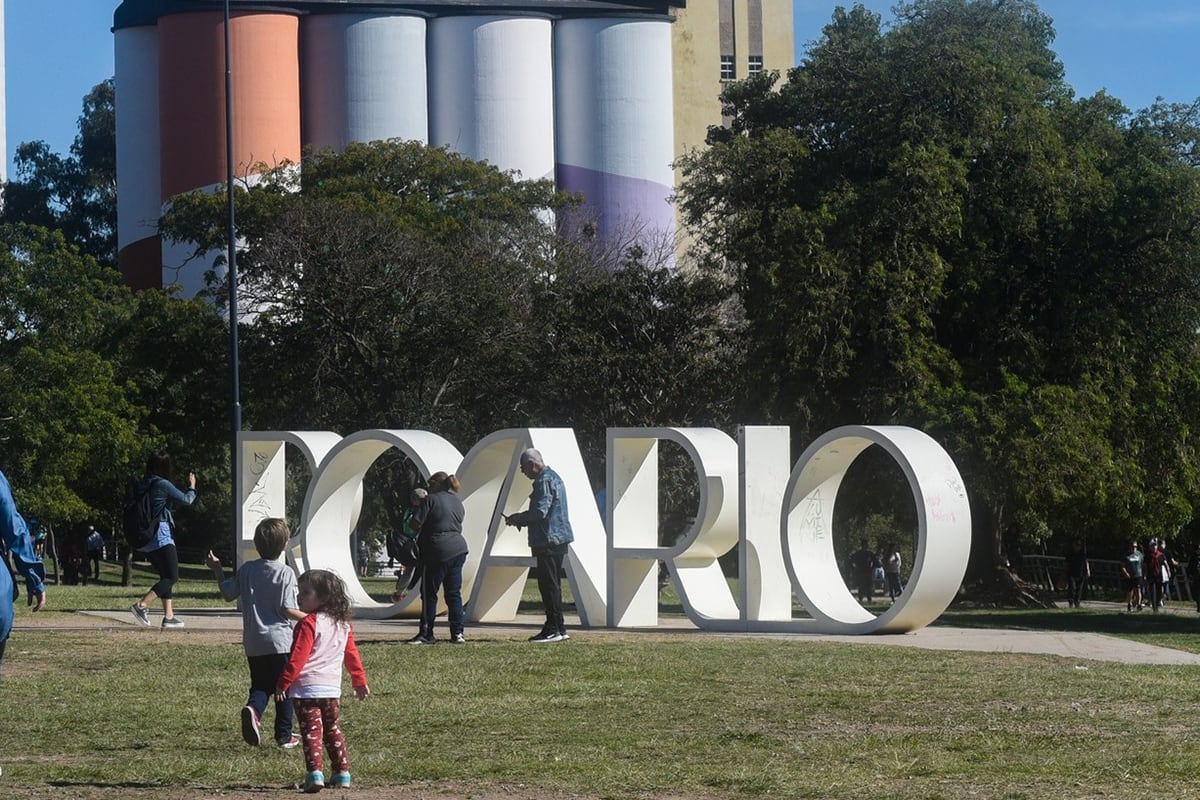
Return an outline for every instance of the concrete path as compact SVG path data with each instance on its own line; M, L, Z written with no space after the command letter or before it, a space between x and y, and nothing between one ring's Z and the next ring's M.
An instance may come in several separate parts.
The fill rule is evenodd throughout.
M1066 632L974 629L932 626L908 634L892 635L853 636L800 633L711 633L697 630L687 619L663 619L658 627L650 629L577 629L577 620L568 620L572 633L572 643L613 636L627 637L638 634L771 638L801 641L833 641L854 644L913 647L940 650L1037 654L1058 656L1086 661L1158 665L1200 665L1200 655L1099 634ZM507 623L473 624L468 626L468 639L484 639L523 640L540 628L541 618L525 615ZM240 631L241 615L228 609L176 609L177 616L185 622L187 630L213 630ZM415 633L415 621L408 619L391 620L355 620L355 630L359 636L404 641ZM81 613L130 626L137 625L129 611L86 611ZM152 613L152 621L157 627L162 612Z

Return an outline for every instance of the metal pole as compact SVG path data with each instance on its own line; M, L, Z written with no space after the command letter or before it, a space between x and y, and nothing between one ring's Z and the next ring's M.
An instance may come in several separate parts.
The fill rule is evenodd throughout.
M231 475L231 507L235 551L239 549L238 544L242 535L240 528L239 444L238 437L242 427L240 397L239 360L239 316L237 289L236 240L234 197L234 164L233 119L230 28L230 0L224 0L224 34L227 185L228 243L227 264L229 329L230 335L231 425L230 459Z

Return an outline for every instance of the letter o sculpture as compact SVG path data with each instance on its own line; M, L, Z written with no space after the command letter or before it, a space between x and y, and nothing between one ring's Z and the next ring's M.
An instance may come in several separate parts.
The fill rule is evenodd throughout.
M896 426L846 426L826 433L807 447L794 468L785 491L781 524L785 560L794 588L822 632L842 634L901 633L917 630L935 620L956 596L965 573L971 542L971 523L969 503L961 476L947 452L930 437L912 428ZM878 617L863 607L843 581L833 546L832 525L835 500L848 468L861 453L873 444L882 447L898 463L912 490L918 519L918 542L908 586L892 606Z

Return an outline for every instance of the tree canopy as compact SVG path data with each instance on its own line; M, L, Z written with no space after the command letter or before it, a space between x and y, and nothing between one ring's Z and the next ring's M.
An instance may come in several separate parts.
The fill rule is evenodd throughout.
M113 80L109 79L95 86L84 99L82 112L78 122L79 130L66 156L55 153L42 141L19 143L14 156L16 177L5 185L0 221L19 222L62 231L67 240L106 266L116 266L116 167L114 88Z
M494 430L529 424L574 427L593 464L603 463L605 427L647 424L727 424L730 370L739 362L726 334L731 326L721 307L730 292L724 281L669 272L631 248L620 271L607 271L589 249L556 233L552 214L574 203L546 182L527 182L491 166L414 142L391 141L351 145L341 153L311 153L302 164L269 170L260 182L237 190L239 280L255 319L241 328L246 417L255 428L318 428L344 432L372 428L412 428L435 431L465 450ZM220 261L226 235L224 197L198 192L179 198L162 222L168 237L195 243L199 255ZM382 464L383 497L406 498L404 465ZM368 526L403 511L403 502L368 511ZM214 298L228 296L214 271Z
M1197 484L1190 430L1195 423L1200 302L1195 270L1200 199L1189 110L1159 106L1133 115L1111 96L1074 97L1053 50L1053 23L1031 2L1020 0L919 0L897 6L891 27L861 6L837 10L807 57L783 79L769 73L729 87L722 96L730 124L710 131L711 147L682 159L681 208L697 234L703 256L736 279L749 328L749 368L764 391L747 399L768 419L796 424L804 439L843 422L906 423L928 431L948 447L966 476L986 554L1012 531L1041 540L1053 529L1101 539L1144 534L1172 535L1192 517Z

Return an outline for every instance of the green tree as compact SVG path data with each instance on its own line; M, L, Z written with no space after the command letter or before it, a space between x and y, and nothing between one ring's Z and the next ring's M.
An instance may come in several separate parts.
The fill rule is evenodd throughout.
M751 340L748 368L759 390L745 401L771 419L791 423L805 440L832 426L853 422L910 424L927 430L949 448L971 488L980 563L993 563L1007 534L1043 539L1056 529L1113 543L1128 532L1172 532L1191 517L1196 485L1189 431L1195 421L1196 336L1200 314L1193 264L1197 241L1197 175L1188 159L1192 128L1181 110L1156 109L1133 116L1111 97L1074 98L1052 49L1053 24L1033 3L1020 0L920 0L898 6L890 29L860 6L838 10L809 54L785 79L766 74L732 86L723 95L731 124L710 134L711 147L682 159L681 205L706 257L736 278Z
M292 166L270 171L264 181L237 191L238 262L244 295L256 316L241 328L247 420L250 427L316 428L347 432L370 428L414 428L435 431L464 449L494 430L528 424L577 426L588 452L600 455L605 425L662 424L665 415L680 424L727 424L728 375L738 361L727 339L722 282L673 276L650 265L634 250L616 275L598 267L588 252L557 236L547 214L570 203L545 182L523 182L492 167L416 143L395 141L349 146L343 153L312 153L299 172ZM220 252L225 240L223 197L199 193L180 198L163 221L170 237L191 242L205 255ZM384 460L366 479L401 502L364 510L365 528L395 524L414 476L410 465Z
M0 440L3 444L5 470L30 514L57 521L108 518L113 506L112 498L121 494L127 465L137 456L140 423L147 413L112 356L111 325L132 316L135 304L114 273L67 243L61 233L26 226L0 225L0 329L6 333L0 340Z
M79 130L67 156L52 153L45 141L25 142L18 145L14 157L16 178L5 185L1 221L20 222L61 231L67 240L104 265L116 266L116 198L114 85L111 78L94 87L84 99L82 113L78 121Z

